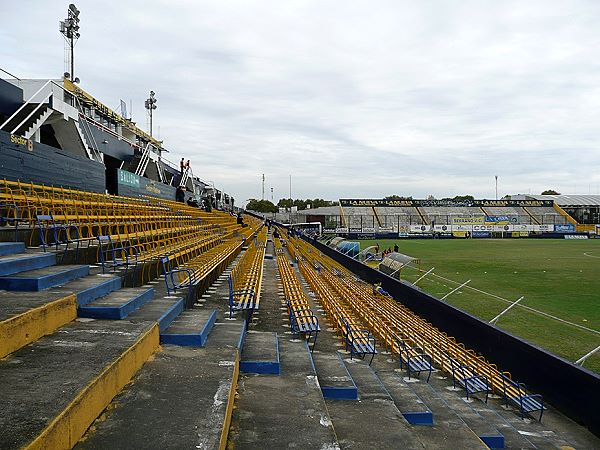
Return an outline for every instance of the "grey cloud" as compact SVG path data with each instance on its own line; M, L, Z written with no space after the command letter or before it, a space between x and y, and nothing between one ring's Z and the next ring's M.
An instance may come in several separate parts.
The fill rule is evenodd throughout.
M83 87L108 105L116 105L119 98L134 100L134 119L144 128L143 102L151 88L156 91L159 103L155 121L173 160L191 157L196 173L241 199L260 196L260 175L264 172L277 197L289 195L289 173L293 175L293 195L308 197L376 196L397 193L422 197L431 194L439 197L467 193L487 198L494 195L493 175L500 174L502 193L539 192L549 186L563 192L588 191L588 184L599 181L600 103L600 33L597 26L600 4L594 1L465 1L384 1L376 3L320 1L298 2L135 1L110 4L84 0L77 3L82 13L82 37L77 47L77 68ZM6 8L6 24L0 32L0 58L3 67L24 77L58 77L62 72L63 41L56 28L67 6L61 1L51 0L35 8L17 2ZM18 19L28 17L26 27Z

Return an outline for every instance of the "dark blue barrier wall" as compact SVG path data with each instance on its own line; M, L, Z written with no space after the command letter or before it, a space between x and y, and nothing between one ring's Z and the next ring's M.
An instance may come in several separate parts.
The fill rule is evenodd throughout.
M371 283L380 280L383 288L399 301L423 318L475 351L485 356L487 360L495 364L503 371L510 371L514 379L526 383L532 391L543 394L545 400L573 419L585 425L595 434L600 436L600 375L573 364L456 308L444 303L412 286L398 281L343 254L314 240L305 239L320 251L346 267L362 279Z
M67 151L32 141L0 131L0 177L15 181L32 182L36 184L52 185L58 187L72 188L96 192L105 192L105 166L101 163L77 156Z
M5 116L6 119L11 116L23 103L23 91L7 81L0 79L0 117ZM0 123L3 122L1 119Z

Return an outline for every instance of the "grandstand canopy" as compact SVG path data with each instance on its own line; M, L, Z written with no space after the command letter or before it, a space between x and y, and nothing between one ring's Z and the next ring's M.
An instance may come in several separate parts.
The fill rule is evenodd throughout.
M509 196L511 200L554 200L555 203L562 207L577 207L596 206L600 206L600 195L539 195L520 194Z

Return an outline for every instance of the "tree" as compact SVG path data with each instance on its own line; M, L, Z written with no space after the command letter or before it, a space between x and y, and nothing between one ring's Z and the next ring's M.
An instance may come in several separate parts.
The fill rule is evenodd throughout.
M278 203L277 206L280 208L290 208L293 204L293 200L290 198L281 198Z
M384 197L384 200L394 201L405 200L411 200L413 199L412 196L407 197L405 196L392 195Z
M278 207L271 202L267 200L263 200L249 199L249 201L245 209L263 213L278 213Z
M293 206L296 206L298 210L305 210L309 204L312 209L325 206L333 206L334 202L327 200L317 198L312 200L307 198L306 200L300 199L283 198L278 201L277 207L289 209Z
M453 200L457 202L461 202L474 201L474 197L471 195L460 195L454 197Z
M560 193L554 190L550 189L542 192L541 195L561 195Z

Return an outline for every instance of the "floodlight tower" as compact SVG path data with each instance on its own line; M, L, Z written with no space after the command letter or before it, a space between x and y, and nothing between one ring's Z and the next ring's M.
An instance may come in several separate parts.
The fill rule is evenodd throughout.
M157 109L156 103L155 92L150 90L150 94L149 99L145 100L145 108L149 111L150 121L150 136L152 136L153 124L152 122L153 118L153 110Z
M65 74L65 78L69 78L74 82L79 82L79 79L75 77L74 70L74 47L76 42L80 36L79 29L80 29L79 24L80 21L79 16L80 12L74 4L70 4L68 10L68 15L66 19L60 22L60 26L59 28L61 33L65 39L70 51L70 73Z

